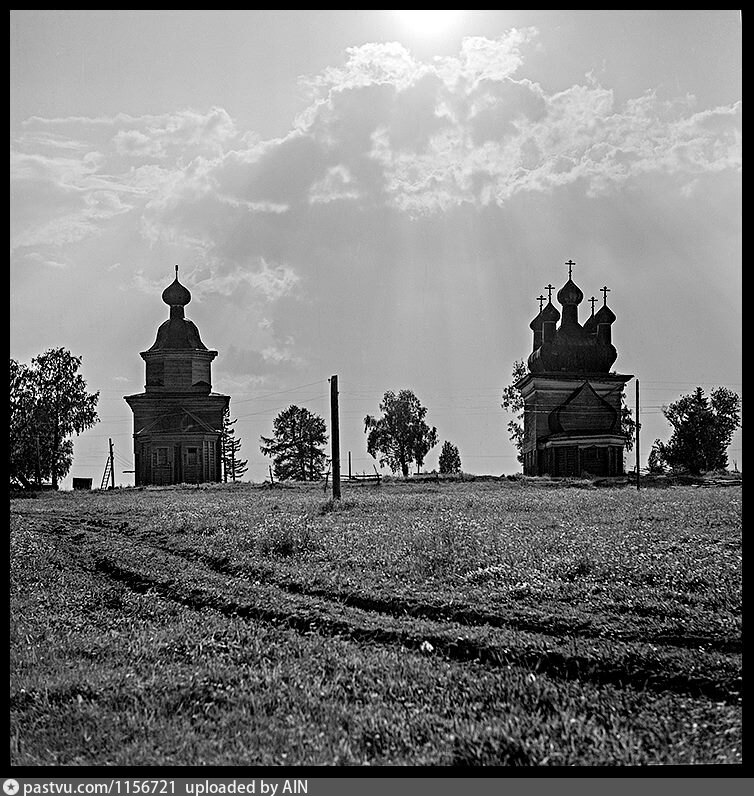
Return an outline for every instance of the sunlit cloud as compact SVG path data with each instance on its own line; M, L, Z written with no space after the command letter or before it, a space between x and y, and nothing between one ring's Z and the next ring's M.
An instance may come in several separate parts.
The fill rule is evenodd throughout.
M391 209L414 216L440 215L456 207L503 206L522 192L550 193L579 184L587 197L618 191L648 175L663 175L677 194L686 196L700 175L741 169L740 104L698 111L690 95L662 101L651 91L621 102L590 73L582 83L551 94L522 73L536 29L511 30L497 39L464 38L457 56L419 60L400 43L372 43L348 49L344 63L307 78L311 101L286 136L264 141L250 131L241 131L222 108L159 115L28 119L11 153L11 187L19 201L12 210L11 247L62 246L96 235L119 216L131 215L144 241L178 246L211 265L216 290L244 273L268 301L288 293L304 263L297 262L288 242L314 238L317 223L339 224L345 205L357 211ZM253 262L288 262L285 278Z

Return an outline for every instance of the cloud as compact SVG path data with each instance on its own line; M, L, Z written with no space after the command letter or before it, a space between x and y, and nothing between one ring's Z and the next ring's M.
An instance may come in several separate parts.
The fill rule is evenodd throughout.
M95 151L88 151L80 157L68 156L50 156L40 153L25 153L15 150L11 150L11 176L14 181L23 181L75 187L97 172L102 163L102 155ZM86 149L80 143L79 149Z
M691 95L661 101L653 90L621 102L591 75L564 90L551 91L526 76L526 53L536 41L536 30L512 30L498 39L465 38L456 56L421 61L399 43L372 43L348 49L345 61L305 80L309 101L286 135L263 141L251 131L240 131L225 109L185 110L160 115L27 119L22 135L11 144L11 245L14 255L34 253L37 262L76 263L75 249L110 228L124 239L138 235L146 252L170 252L170 261L185 263L194 294L209 306L233 306L235 317L218 319L229 331L235 322L249 338L243 350L255 350L260 369L272 363L295 367L291 346L275 330L297 328L298 352L314 341L299 331L319 319L322 306L335 313L346 304L343 293L387 295L394 275L411 268L405 245L418 232L409 225L417 218L438 235L445 235L452 215L502 209L512 217L529 197L613 197L656 179L669 194L688 197L703 190L705 177L741 169L741 106L699 108ZM159 295L166 284L144 272L134 276L135 287ZM424 251L433 250L434 238L422 241ZM431 266L441 268L439 254Z
M145 133L136 129L118 131L113 138L113 142L116 150L119 154L136 157L159 158L167 157L167 153L161 141L155 139L149 136Z
M114 117L113 124L121 123L127 119L131 126L119 129L113 137L113 145L118 154L139 159L164 159L172 156L186 161L201 155L205 156L222 153L227 145L235 140L238 134L233 121L225 110L214 107L206 115L190 110L167 115L146 117Z
M485 80L498 81L504 80L514 74L523 65L522 47L535 39L537 35L536 29L531 27L523 29L512 29L496 40L491 40L484 37L467 37L462 42L459 58L446 58L441 60L439 72L446 76L446 82L452 84L461 81L472 87Z
M53 158L13 153L11 193L12 202L11 251L31 249L36 246L51 246L60 247L99 233L105 222L132 209L132 205L125 201L121 191L111 189L107 182L95 177L102 160L98 153L89 152L79 161L68 158Z
M549 95L538 83L514 76L524 65L523 48L535 38L535 30L513 31L496 41L479 38L464 40L458 57L419 63L399 44L369 45L349 50L345 66L326 70L309 84L316 94L309 109L298 118L297 134L320 144L316 159L330 162L324 175L316 180L310 192L312 203L348 199L364 207L382 202L413 215L441 212L458 205L502 205L521 192L552 192L572 183L582 184L586 196L597 196L654 172L675 178L678 193L699 174L740 168L740 110L733 106L693 113L693 96L661 102L651 90L618 106L612 93L588 74L586 82Z
M396 42L370 43L346 49L347 57L346 63L340 67L328 67L318 75L305 77L301 81L302 85L310 90L314 98L323 96L333 90L339 91L379 84L395 85L401 88L410 85L416 78L424 73L426 67L416 60L404 46ZM308 125L303 117L304 126Z
M327 203L338 200L359 199L359 192L353 187L354 181L349 169L342 165L337 165L329 169L323 178L312 185L309 194L309 201L313 203Z
M238 296L247 286L252 295L262 303L274 301L291 292L299 282L299 278L291 267L283 266L271 266L261 257L257 267L245 264L236 268L234 272L217 273L217 269L208 269L209 276L191 282L195 286L191 289L199 296L219 295L223 297Z
M135 210L142 234L152 243L166 240L211 257L229 274L251 256L270 256L265 242L294 223L306 223L306 207L351 205L364 211L385 207L415 215L441 213L458 206L502 205L521 192L552 192L576 182L591 196L614 190L651 172L677 177L677 192L702 173L740 168L740 106L694 110L692 96L661 102L651 90L618 106L612 92L589 74L584 83L552 94L522 75L526 49L537 39L535 29L513 30L497 39L464 38L457 56L420 61L399 43L372 43L348 49L345 63L307 79L311 102L288 135L267 141L239 131L226 111L215 107L203 113L188 109L161 115L28 119L11 155L12 185L39 201L39 212L17 221L12 230L13 246L63 245L97 233L108 219Z
M180 148L197 148L189 153L189 159L200 152L209 153L217 152L239 136L234 123L225 109L214 107L205 113L188 109L157 115L134 116L122 113L111 116L91 117L76 116L49 118L33 116L24 121L25 135L19 142L30 142L36 137L47 136L48 140L63 139L61 130L101 137L109 135L118 154L154 157L162 157L172 150L173 155ZM50 128L55 128L56 132L50 132Z
M48 267L58 269L64 269L68 268L68 263L57 261L49 258L38 252L29 252L26 256L26 260Z
M192 161L208 156L217 156L238 137L233 122L224 110L212 107L205 115L190 110L156 116L135 117L122 114L111 117L74 117L51 119L32 117L24 122L24 131L11 144L11 250L24 252L36 246L58 249L100 234L113 218L143 208L154 196L176 184Z
M246 344L232 343L220 353L223 377L223 389L238 393L256 392L272 381L289 374L293 374L302 361L292 353L293 340L289 336L280 344L271 341L263 344L261 348Z

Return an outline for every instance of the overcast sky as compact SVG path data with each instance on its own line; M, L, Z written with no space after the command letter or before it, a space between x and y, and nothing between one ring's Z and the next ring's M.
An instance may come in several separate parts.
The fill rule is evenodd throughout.
M458 445L465 472L498 474L520 472L499 400L515 362L531 353L531 322L546 284L561 286L567 278L566 260L576 261L573 277L588 299L608 285L617 358L613 369L640 379L643 465L653 440L671 436L660 407L695 389L725 386L741 394L741 19L738 11L10 11L11 228L11 356L22 361L61 345L81 357L89 389L100 391L100 424L76 438L72 476L101 479L110 437L115 445L117 484L133 484L132 415L122 396L143 391L145 351L170 313L159 297L180 265L180 280L193 294L185 315L196 323L206 346L219 352L213 364L213 390L228 394L251 480L264 480L269 462L259 453L259 436L270 434L275 414L293 403L329 418L329 376L339 374L342 466L372 473L363 426L386 390L413 389L441 440L424 466L434 469L444 439ZM740 431L728 454L742 468ZM634 407L635 381L627 383L628 404ZM582 323L590 313L587 299L579 309Z

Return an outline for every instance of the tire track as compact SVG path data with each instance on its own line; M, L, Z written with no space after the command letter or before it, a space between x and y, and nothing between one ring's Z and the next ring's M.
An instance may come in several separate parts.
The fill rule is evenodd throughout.
M457 635L451 629L423 628L374 626L356 614L357 609L348 609L345 619L314 610L319 607L308 601L297 609L283 610L272 606L262 597L259 602L242 601L195 586L187 588L177 584L175 580L162 580L124 566L104 555L96 560L95 569L139 593L153 592L164 598L181 604L193 610L212 609L224 615L287 627L299 632L342 637L356 642L400 646L421 652L429 648L435 654L454 662L475 662L494 668L514 666L556 678L588 681L600 685L610 685L662 692L667 691L738 705L741 694L741 678L734 675L717 678L664 670L661 661L650 661L629 650L622 661L608 660L565 651L521 644L526 639L508 639L508 644L502 645Z
M275 578L266 581L291 594L321 598L366 611L371 611L399 618L406 616L440 622L451 622L467 626L487 626L535 633L557 637L568 636L588 639L607 640L599 628L590 628L582 622L553 617L543 618L495 613L477 609L470 605L439 603L430 603L399 596L384 597L323 587L307 586L293 581ZM742 642L738 639L729 637L663 633L650 634L635 631L620 634L615 640L625 643L638 642L694 650L701 648L721 653L742 654ZM185 560L204 564L216 572L236 578L248 578L255 574L253 567L243 564L234 564L226 557L219 557L193 550L177 549L164 545L151 545L164 552L181 557ZM268 575L258 570L256 574Z
M429 648L434 654L454 662L474 662L497 668L513 666L557 678L661 692L666 691L733 704L740 704L742 687L740 671L731 661L729 672L719 671L717 677L692 674L673 665L674 661L646 655L647 641L631 643L596 638L604 649L592 648L597 654L589 655L564 649L562 644L543 644L539 627L534 632L504 624L492 629L488 623L470 626L478 638L469 638L469 624L451 620L444 614L433 619L424 613L415 615L379 599L375 602L390 611L375 610L372 600L364 601L367 607L347 603L323 589L324 595L313 594L313 590L286 588L277 583L254 584L225 559L216 559L203 553L189 556L160 545L148 544L142 539L126 540L122 535L103 539L101 533L120 529L99 520L91 526L68 518L45 518L40 529L64 544L72 558L87 570L104 575L138 593L151 592L193 610L212 609L224 615L290 628L299 632L341 637L357 642L398 646L424 653ZM178 577L154 577L145 571L159 567ZM229 597L229 583L217 576L235 577L235 597ZM202 563L205 571L185 571L186 563ZM207 585L188 582L191 576L211 580ZM127 562L118 559L117 552L125 553ZM111 543L106 552L101 547L103 541ZM246 601L236 597L245 591ZM83 545L85 539L94 545Z

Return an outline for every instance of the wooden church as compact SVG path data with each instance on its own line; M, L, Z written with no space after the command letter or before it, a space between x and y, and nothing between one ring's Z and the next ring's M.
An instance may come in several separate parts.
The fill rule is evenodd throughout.
M170 308L170 318L159 327L154 345L140 354L147 366L144 393L124 397L134 415L134 456L136 485L165 485L181 483L217 482L221 480L222 438L223 418L231 397L211 392L211 364L218 352L207 348L202 342L196 325L185 317L184 307L192 300L189 290L178 281L178 265L175 280L162 292L162 299Z
M569 260L566 264L569 269L568 279L556 296L563 314L551 303L553 285L547 285L548 296L546 306L544 296L539 295L540 311L530 324L533 334L533 349L528 359L528 374L516 383L524 402L524 437L522 450L524 475L548 475L556 477L589 475L598 476L618 476L624 473L623 458L626 439L621 430L621 405L624 385L633 377L610 371L618 353L612 343L612 325L617 318L607 305L608 288L603 286L603 306L594 313L595 298L591 297L591 316L581 325L578 319L578 306L585 296L572 279L572 266L576 264Z

